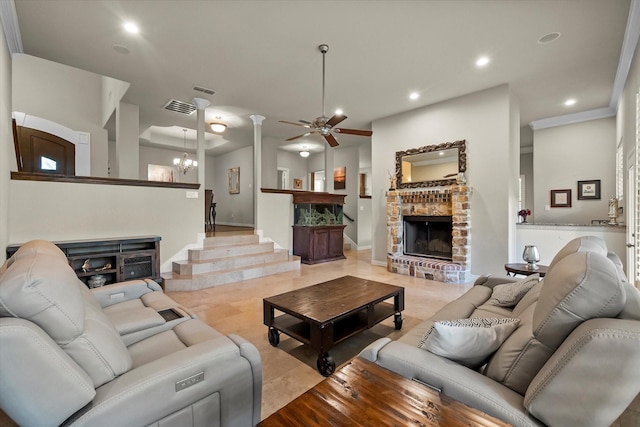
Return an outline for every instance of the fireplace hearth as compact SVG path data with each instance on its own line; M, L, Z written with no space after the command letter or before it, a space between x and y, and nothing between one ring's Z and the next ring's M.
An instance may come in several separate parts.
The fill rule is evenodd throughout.
M403 253L406 255L421 256L446 260L452 260L452 216L403 216L404 238L404 248Z

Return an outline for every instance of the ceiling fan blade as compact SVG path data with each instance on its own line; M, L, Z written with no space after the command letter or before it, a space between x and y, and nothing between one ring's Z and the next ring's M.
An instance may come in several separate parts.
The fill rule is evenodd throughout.
M338 142L335 137L331 134L326 134L328 135L323 135L326 140L331 147L335 147L339 145Z
M366 130L351 129L341 128L337 128L332 130L338 133L348 134L362 136L372 136L372 131Z
M311 128L310 123L308 124L303 124L294 122L284 121L279 121L279 122L293 125L298 126L306 127L307 128Z
M310 125L313 124L309 121L305 120L297 120L301 123L308 124L306 125Z
M307 136L313 134L311 133L316 133L315 131L313 132L307 132L303 134L290 138L286 139L286 141L290 141Z
M347 116L340 114L336 114L330 118L326 123L326 126L332 127L336 125L341 122L347 118Z

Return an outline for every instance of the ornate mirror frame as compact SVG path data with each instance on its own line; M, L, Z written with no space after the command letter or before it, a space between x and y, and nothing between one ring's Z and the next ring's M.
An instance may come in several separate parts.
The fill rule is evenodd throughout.
M466 153L466 140L458 140L458 141L442 143L443 144L425 146L405 151L400 151L396 152L396 169L395 173L396 179L396 188L419 188L426 187L447 186L456 184L456 180L457 176L450 179L432 180L433 181L402 182L402 162L404 157L412 155L450 149L458 148L458 173L465 172L467 168Z

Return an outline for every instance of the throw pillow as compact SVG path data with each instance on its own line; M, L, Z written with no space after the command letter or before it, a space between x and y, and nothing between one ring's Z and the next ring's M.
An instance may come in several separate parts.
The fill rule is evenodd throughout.
M496 285L493 289L492 295L488 302L491 305L502 307L514 307L526 294L534 286L538 283L540 278L539 274L533 274L517 282L498 285Z
M432 328L425 333L418 346L437 355L447 358L474 369L480 366L491 354L497 350L500 346L519 325L520 320L516 318L470 318L464 319L434 322Z

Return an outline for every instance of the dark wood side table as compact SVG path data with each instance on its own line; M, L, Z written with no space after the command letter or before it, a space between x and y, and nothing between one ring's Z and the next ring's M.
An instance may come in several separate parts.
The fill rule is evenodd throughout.
M538 269L534 270L527 269L528 264L524 263L509 263L504 265L508 276L514 276L517 274L526 276L538 273L540 277L544 277L548 271L548 266L545 265L537 264Z
M396 426L407 425L461 427L475 426L480 427L506 427L510 425L427 387L359 357L355 357L350 363L259 423L260 427L289 426L323 427L328 426Z

